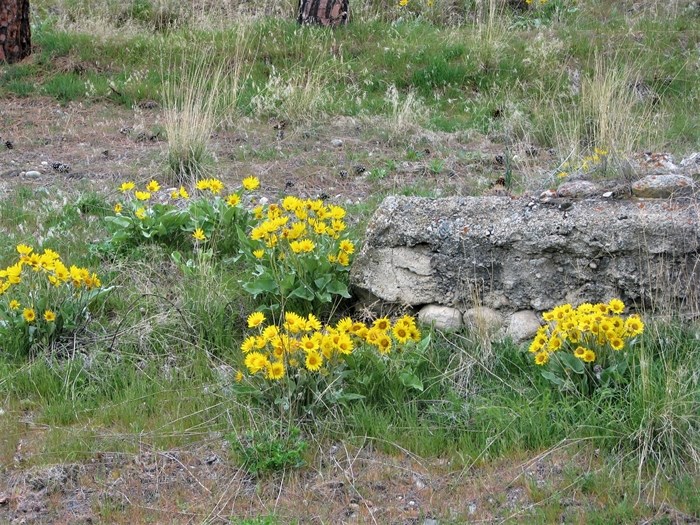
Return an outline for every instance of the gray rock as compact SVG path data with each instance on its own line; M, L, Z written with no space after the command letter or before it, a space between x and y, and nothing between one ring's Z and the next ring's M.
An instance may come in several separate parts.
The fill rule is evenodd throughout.
M513 313L505 334L515 342L520 343L532 339L541 325L540 319L534 311L528 310L524 310Z
M600 190L598 186L590 181L580 180L566 182L559 186L556 193L558 197L571 198L587 198L596 195Z
M505 199L497 197L457 197L438 199L411 197L386 197L368 224L365 241L351 269L351 283L360 295L373 296L383 301L414 306L436 304L464 308L485 306L507 314L521 310L546 310L565 302L599 302L618 296L634 308L661 309L682 312L700 311L700 267L697 263L697 254L700 250L700 207L695 199L679 200L670 208L667 201L652 199L643 203L627 199L583 199L564 211L555 206L526 199Z
M331 141L331 145L338 148L343 146L343 141L340 139L332 139Z
M433 325L437 329L445 331L456 331L461 329L463 325L462 316L461 312L457 309L452 307L436 305L427 305L418 312L418 317L419 321L425 324Z
M24 175L27 178L34 179L39 178L41 177L41 173L39 171L33 170L32 170L25 172Z
M682 160L680 164L682 169L683 174L690 177L698 177L700 174L700 152L696 152Z
M463 317L464 325L470 330L480 335L490 337L494 336L503 326L503 318L497 311L491 308L482 306L478 306L469 309L465 312Z
M685 168L691 166L700 166L700 152L695 152L685 158L680 162L680 167Z
M695 184L692 178L683 175L673 174L666 174L662 175L649 175L633 183L632 188L632 195L641 198L654 198L663 199L672 197L687 196L692 195L695 190Z

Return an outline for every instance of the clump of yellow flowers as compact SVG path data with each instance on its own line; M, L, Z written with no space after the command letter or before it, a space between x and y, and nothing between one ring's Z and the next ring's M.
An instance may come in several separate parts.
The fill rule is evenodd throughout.
M48 343L63 331L75 329L85 316L88 304L100 293L104 291L100 278L86 268L64 263L59 254L51 249L45 249L40 253L30 246L23 244L17 244L16 251L18 255L16 261L0 271L0 348L18 353L25 353L36 343Z
M582 158L580 162L574 162L566 161L561 164L561 171L558 172L557 177L560 179L564 179L569 176L570 171L577 172L588 173L596 170L602 165L606 164L608 154L608 150L606 149L595 147L593 153Z
M295 196L285 196L280 202L254 208L252 212L253 217L244 250L248 260L255 269L250 280L244 284L244 289L261 299L267 306L280 311L284 303L289 309L299 311L305 315L311 312L322 313L323 305L332 303L339 297L350 298L346 275L356 248L354 242L349 238L345 221L346 212L343 207L316 199L302 199Z
M194 243L197 247L215 240L217 251L224 253L236 253L238 249L237 227L245 227L249 214L241 206L243 193L257 189L260 184L256 177L250 176L243 179L240 186L233 191L227 192L224 182L216 178L204 178L199 180L189 189L183 186L165 191L157 180L151 180L140 189L132 180L123 183L118 187L123 197L113 206L114 216L106 216L106 224L112 235L109 244L114 248L125 245L148 241L157 241L171 245Z
M376 320L370 325L345 317L335 324L322 326L321 322L313 313L303 316L293 312L285 312L281 326L274 324L265 325L266 317L263 312L255 312L248 317L248 327L256 330L255 334L248 336L240 346L244 356L244 365L250 375L259 375L269 380L280 380L291 370L308 373L327 373L337 367L344 358L354 352L356 348L366 345L375 349L379 354L388 355L394 350L401 350L404 344L420 341L421 335L413 317L406 315L398 319L392 324L389 318L383 317Z
M560 386L577 374L584 378L589 387L626 370L625 351L644 330L644 324L639 315L622 316L625 310L625 303L615 298L606 303L584 303L575 308L570 304L565 304L543 313L542 317L546 324L539 329L529 347L535 363L548 369L543 375Z
M344 393L344 388L354 372L347 361L379 358L389 360L393 354L398 354L409 348L419 348L414 344L421 341L421 333L412 316L404 315L393 322L387 317L378 318L369 324L346 317L333 324L323 324L314 313L303 315L288 311L275 321L269 322L264 312L258 311L248 316L247 325L251 332L241 345L243 368L237 373L236 382L253 387L253 391L274 404L285 408L288 414L299 415L299 410L309 410L313 406L321 405L325 407L363 397L357 394Z

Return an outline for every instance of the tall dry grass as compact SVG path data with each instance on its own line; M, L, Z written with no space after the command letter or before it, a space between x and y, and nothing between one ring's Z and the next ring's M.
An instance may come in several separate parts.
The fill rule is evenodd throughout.
M609 158L613 160L625 158L638 149L651 147L657 139L658 127L654 125L652 104L639 97L636 87L642 83L641 66L627 61L616 55L606 57L600 54L594 54L592 70L587 74L582 75L578 103L567 113L562 106L554 113L560 115L557 121L555 138L560 154L576 159L592 153L596 148L609 152Z
M164 125L167 136L167 167L173 184L193 184L208 172L212 158L208 143L212 133L224 118L230 118L236 111L236 106L241 87L249 71L245 59L247 52L245 31L242 26L236 37L235 49L229 59L222 58L213 47L198 49L193 55L184 50L175 61L172 56L163 70L162 94L164 106Z

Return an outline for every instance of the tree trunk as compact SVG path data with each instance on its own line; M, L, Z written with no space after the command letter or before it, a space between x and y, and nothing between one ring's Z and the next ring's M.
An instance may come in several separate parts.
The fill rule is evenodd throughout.
M334 27L347 24L349 17L349 0L300 0L298 22L301 24L316 24L324 26Z
M0 0L0 63L4 62L11 63L17 62L30 55L31 51L31 36L29 20L29 13L30 9L29 0Z

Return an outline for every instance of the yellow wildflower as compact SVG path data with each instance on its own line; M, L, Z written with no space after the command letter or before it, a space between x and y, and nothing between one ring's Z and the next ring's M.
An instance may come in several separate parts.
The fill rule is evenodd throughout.
M305 365L308 371L318 371L321 367L323 363L323 357L315 350L313 350L306 353Z
M264 322L266 318L263 312L254 312L247 318L248 328L254 328L258 326Z
M23 316L24 320L28 323L30 323L34 322L36 318L36 314L33 308L25 308L23 311Z
M274 380L279 380L283 378L285 374L285 367L282 361L275 361L268 366L267 371L267 379Z
M535 359L535 363L540 366L542 366L546 364L549 360L549 354L545 351L543 350L536 354Z
M33 250L33 248L24 244L18 244L16 247L17 252L21 255L27 256L31 254Z
M354 244L349 240L342 240L339 244L339 248L341 252L348 254L353 254L354 252Z
M192 237L197 241L205 241L206 237L202 229L198 228L193 232Z
M251 191L257 189L260 185L259 179L254 176L250 176L242 180L242 184L243 188L249 191Z
M226 202L228 206L233 207L237 206L239 204L241 200L239 195L235 194L232 194L227 197Z

